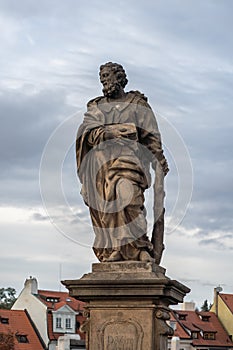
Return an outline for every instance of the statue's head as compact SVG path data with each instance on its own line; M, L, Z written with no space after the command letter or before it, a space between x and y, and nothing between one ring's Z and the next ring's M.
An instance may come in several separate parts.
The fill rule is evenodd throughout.
M109 62L105 64L100 66L100 70L99 74L100 76L100 80L103 85L103 90L102 90L105 96L111 97L115 95L121 90L123 90L126 85L128 82L125 71L122 66L122 65L115 63Z

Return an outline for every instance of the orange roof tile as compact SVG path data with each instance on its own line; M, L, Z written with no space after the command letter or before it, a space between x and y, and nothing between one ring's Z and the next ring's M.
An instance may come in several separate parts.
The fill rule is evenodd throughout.
M189 335L177 320L174 316L172 312L171 311L170 319L171 321L175 321L176 323L176 328L174 332L174 336L176 336L180 338L181 339L189 339L190 337Z
M14 350L42 350L44 349L39 339L27 314L24 310L10 310L0 309L0 316L1 320L4 319L8 319L8 323L4 323L0 322L0 332L5 334L12 333L14 336ZM16 334L21 335L26 335L29 343L19 343L16 337Z
M50 309L57 310L61 307L65 305L67 305L71 307L74 311L83 311L85 303L75 299L76 298L71 297L67 292L51 291L43 290L38 290L38 292L37 297ZM47 300L48 298L52 299L56 299L59 301L57 302L49 301Z
M177 327L174 335L184 339L184 329L189 335L188 331L193 332L198 332L198 339L192 339L192 335L190 333L189 337L192 342L193 346L206 346L213 347L220 346L229 347L233 347L233 343L226 332L215 314L211 312L207 312L185 311L173 310L172 312L177 322L181 328ZM215 340L203 339L202 335L206 332L215 333ZM186 314L186 320L179 320L179 315L183 315ZM207 317L208 321L203 321L202 316Z
M231 312L233 313L233 294L229 294L221 293L219 295L225 303Z

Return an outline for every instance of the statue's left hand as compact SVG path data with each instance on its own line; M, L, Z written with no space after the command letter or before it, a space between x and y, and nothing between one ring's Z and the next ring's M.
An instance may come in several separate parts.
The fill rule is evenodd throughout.
M168 163L167 162L166 158L163 158L160 162L164 175L165 177L169 171Z
M163 172L164 176L166 176L169 170L167 161L165 157L164 157L160 160L154 159L156 160L152 161L152 168L156 171ZM158 167L159 165L159 169Z

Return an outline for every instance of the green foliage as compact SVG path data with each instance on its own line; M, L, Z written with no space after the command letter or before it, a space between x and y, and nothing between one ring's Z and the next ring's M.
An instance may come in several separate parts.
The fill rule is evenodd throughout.
M10 333L1 333L0 331L0 350L14 350L14 338L13 334L9 332Z
M12 306L16 300L15 293L16 295L16 290L14 288L10 287L6 288L0 288L0 308L5 309L11 309Z
M208 300L205 300L203 303L202 307L201 305L201 311L209 311L211 307L211 306L210 302L208 305Z

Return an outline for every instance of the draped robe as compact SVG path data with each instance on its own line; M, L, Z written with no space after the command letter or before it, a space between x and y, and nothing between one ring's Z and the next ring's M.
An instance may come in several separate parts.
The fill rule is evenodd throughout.
M97 97L88 103L84 119L78 130L76 146L76 152L78 175L82 184L81 192L85 202L89 208L95 236L93 249L99 261L105 261L115 249L119 251L123 260L138 260L141 249L152 251L153 247L147 236L146 211L144 205L144 191L151 185L150 168L150 163L154 164L156 159L160 161L164 159L161 143L161 139L155 117L143 94L137 91L131 91L127 93L123 102L119 101L109 102L108 97ZM106 131L110 128L133 124L137 134L135 139L106 139Z

